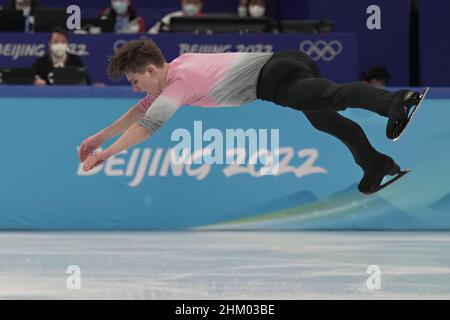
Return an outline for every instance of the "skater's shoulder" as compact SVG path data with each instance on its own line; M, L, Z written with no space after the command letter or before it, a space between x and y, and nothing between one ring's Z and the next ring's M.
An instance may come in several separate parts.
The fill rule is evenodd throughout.
M253 56L258 53L235 52L216 52L214 53L184 53L180 55L171 62L181 61L200 60L206 61L204 60L211 60L220 59L224 57L228 57L249 56Z

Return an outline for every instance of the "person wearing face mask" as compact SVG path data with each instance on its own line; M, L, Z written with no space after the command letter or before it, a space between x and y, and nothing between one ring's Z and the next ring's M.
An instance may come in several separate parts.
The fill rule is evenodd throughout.
M71 54L68 50L69 39L68 38L68 34L66 30L57 26L51 32L49 42L49 52L35 61L32 67L35 73L36 80L35 81L35 85L46 85L50 84L48 76L54 68L61 68L70 66L84 68L84 65L81 59L78 55ZM87 83L92 84L88 76Z
M260 18L266 16L266 1L264 0L240 0L238 8L238 16L243 17L249 17Z
M149 29L148 34L156 34L160 32L170 32L170 22L172 17L191 17L204 16L204 13L202 11L204 4L204 0L181 0L181 6L182 10L176 11L168 14L158 21L153 27Z
M238 16L241 17L247 17L248 15L248 0L240 0L238 8Z
M34 20L34 16L33 16L35 8L40 6L37 0L12 0L3 8L8 9L13 9L20 10L22 11L25 18L25 22L24 29L25 32L31 32L33 29Z
M267 5L266 0L240 0L238 8L238 13L237 11L239 17L261 18L267 17L269 19L267 28L265 32L273 32L278 33L278 25L276 21L268 17L267 11Z
M115 26L115 33L122 34L134 34L141 33L145 32L145 23L143 19L139 17L137 12L132 3L132 0L111 0L110 6L100 11L100 19L109 19L113 21Z
M260 18L266 16L266 1L264 0L249 0L248 7L248 15L251 17L256 18Z

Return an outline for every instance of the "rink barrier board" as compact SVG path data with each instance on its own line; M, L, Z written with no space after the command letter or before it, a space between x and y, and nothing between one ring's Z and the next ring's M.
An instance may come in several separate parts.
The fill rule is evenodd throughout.
M183 106L151 139L111 159L92 175L81 175L77 147L82 140L115 120L142 97L129 88L61 87L47 88L0 86L0 127L3 144L1 157L2 177L0 181L0 230L250 230L450 230L450 147L450 89L432 87L429 97L400 141L394 143L385 138L385 119L362 110L348 109L342 113L360 123L377 149L390 155L403 167L411 168L412 172L392 186L371 197L361 195L355 188L362 174L345 147L335 139L312 128L303 115L297 111L260 101L236 108L207 109ZM237 173L225 165L196 165L173 168L167 160L169 150L176 144L170 138L175 129L184 128L192 133L194 121L202 121L203 129L216 128L223 132L229 128L280 129L280 150L286 162L279 176L254 176L256 168L246 167L243 173Z

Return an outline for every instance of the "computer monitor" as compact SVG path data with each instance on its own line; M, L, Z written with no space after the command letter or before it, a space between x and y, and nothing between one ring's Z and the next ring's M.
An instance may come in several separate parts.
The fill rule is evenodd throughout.
M35 78L35 71L29 68L0 68L0 84L34 84Z
M114 32L114 21L111 19L82 19L81 22L81 27L82 29L91 33L96 33L95 31L91 31L99 28L101 32Z
M88 85L88 76L87 72L85 68L77 67L65 67L63 68L54 68L48 75L48 79L51 85Z
M24 18L23 13L21 10L9 9L1 9L0 12L0 32L24 32L25 28L25 16Z
M59 27L66 28L66 21L68 17L65 9L57 8L35 8L34 13L34 32L50 32L53 27Z
M267 31L269 22L269 18L250 18L231 16L207 16L203 17L175 17L171 18L170 28L172 32L210 33L261 33Z
M318 21L320 20L282 20L280 24L281 26L281 31L284 33L327 33L332 31L334 24L334 22L330 20Z

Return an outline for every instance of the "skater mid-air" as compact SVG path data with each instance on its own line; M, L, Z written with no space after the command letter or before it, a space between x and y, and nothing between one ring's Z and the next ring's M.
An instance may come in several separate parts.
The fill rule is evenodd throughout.
M357 123L337 113L348 108L362 108L376 113L387 118L386 134L389 139L396 140L400 137L425 97L428 89L421 93L408 90L402 90L392 93L361 82L338 84L321 77L317 65L307 54L300 52L256 53L184 54L168 64L158 47L148 39L132 40L117 50L108 67L109 76L113 79L117 79L125 75L132 85L134 91L146 92L147 96L129 110L115 123L83 141L79 149L79 157L84 171L88 171L104 162L109 157L144 141L153 134L183 105L206 107L239 106L258 99L269 101L281 106L302 111L314 127L335 137L344 143L351 152L357 164L362 168L364 175L358 186L359 191L365 194L375 193L402 177L408 170L402 171L392 158L376 150L370 143L361 127ZM98 153L94 151L107 140L121 133L124 134L108 148ZM388 182L381 184L385 176L393 176Z

